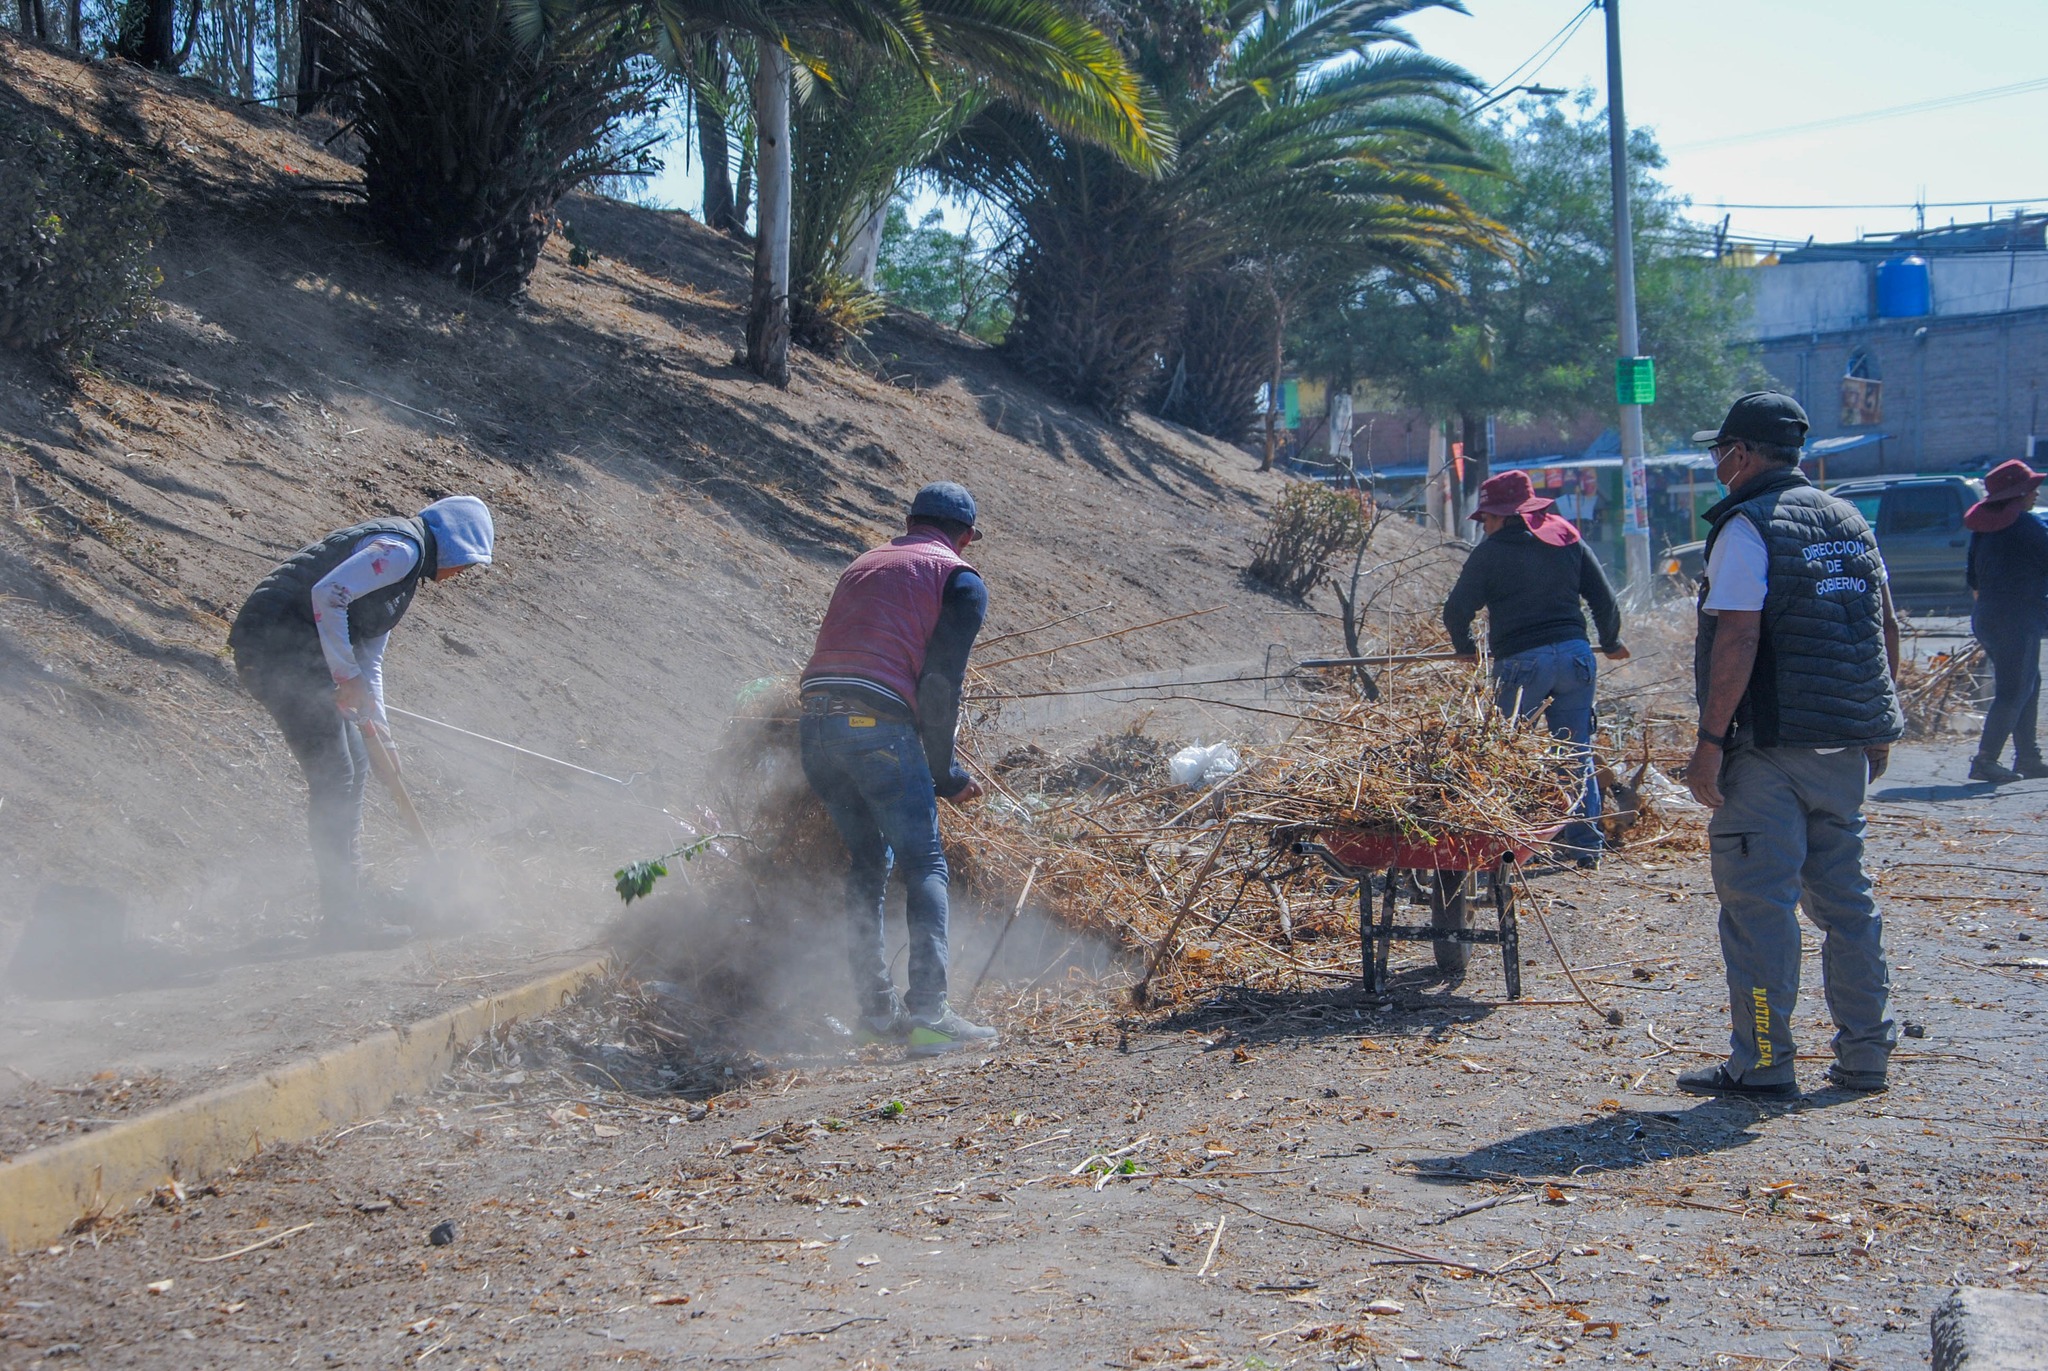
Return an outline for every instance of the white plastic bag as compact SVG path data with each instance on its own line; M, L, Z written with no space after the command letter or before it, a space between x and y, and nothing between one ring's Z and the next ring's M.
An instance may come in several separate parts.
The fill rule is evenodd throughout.
M1177 752L1169 761L1170 774L1176 784L1189 787L1213 784L1236 772L1240 763L1239 755L1228 743L1221 743L1205 747L1198 742Z
M1640 792L1656 806L1676 811L1706 812L1704 808L1691 796L1690 791L1653 765L1646 768Z

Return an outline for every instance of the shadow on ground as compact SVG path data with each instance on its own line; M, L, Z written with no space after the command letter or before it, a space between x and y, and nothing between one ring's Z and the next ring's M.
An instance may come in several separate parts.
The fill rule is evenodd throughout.
M1198 1002L1175 1009L1156 1025L1159 1032L1228 1033L1216 1046L1276 1044L1366 1033L1376 1037L1444 1037L1453 1025L1474 1023L1492 1014L1498 1003L1464 994L1465 977L1450 977L1418 968L1393 973L1386 994L1371 994L1359 982L1306 991L1259 991L1240 986L1217 987ZM1476 974L1471 978L1475 992L1480 983Z

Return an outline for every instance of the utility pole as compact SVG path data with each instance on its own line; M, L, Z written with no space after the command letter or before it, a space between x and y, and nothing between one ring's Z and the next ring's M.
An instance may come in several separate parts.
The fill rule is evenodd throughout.
M1637 595L1647 595L1650 587L1650 550L1642 405L1654 398L1654 381L1647 358L1639 358L1639 337L1636 306L1626 118L1624 114L1619 0L1601 0L1605 18L1611 182L1618 335L1617 397L1620 402L1620 444L1623 467L1623 521L1627 585ZM1623 378L1638 379L1633 391Z

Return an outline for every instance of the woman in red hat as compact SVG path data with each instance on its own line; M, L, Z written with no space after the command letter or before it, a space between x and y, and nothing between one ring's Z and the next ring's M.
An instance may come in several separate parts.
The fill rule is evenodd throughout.
M1543 709L1550 732L1574 744L1582 767L1583 789L1575 820L1560 832L1557 845L1584 867L1595 867L1602 844L1599 828L1600 798L1591 750L1596 668L1581 602L1592 610L1602 652L1616 662L1630 655L1620 640L1620 611L1600 564L1583 543L1576 527L1555 510L1555 501L1536 495L1526 472L1511 469L1481 484L1475 519L1487 534L1468 558L1444 608L1444 622L1460 660L1477 661L1471 626L1478 611L1485 608L1497 695L1501 708L1525 718Z
M1994 671L1994 698L1986 713L1980 745L1968 773L1972 779L2001 783L2048 776L2037 736L2041 645L2048 623L2048 528L2031 510L2045 476L2015 458L1992 469L1985 478L1986 497L1968 510L1963 520L1972 533L1968 556L1968 581L1974 595L1972 630L1989 657ZM2014 745L2016 765L2007 768L2001 759L2008 738Z

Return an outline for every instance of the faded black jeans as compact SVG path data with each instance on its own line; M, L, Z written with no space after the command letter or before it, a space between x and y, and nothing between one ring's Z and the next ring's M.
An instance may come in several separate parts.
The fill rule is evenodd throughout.
M308 827L323 913L329 920L354 920L361 915L360 838L363 796L369 768L363 740L355 725L343 719L335 708L333 682L319 651L257 642L235 644L237 672L244 686L273 716L299 766L308 788Z
M1987 710L1977 755L1989 761L1999 761L2009 738L2019 761L2038 761L2041 756L2037 735L2041 674L2042 612L2038 606L2004 604L1996 600L1980 599L1972 618L1972 630L1989 657L1994 672L1994 697Z
M806 714L799 727L803 772L823 802L848 851L851 860L845 888L850 964L863 1014L886 1014L894 1006L895 994L885 949L884 897L892 862L903 867L909 940L908 985L903 1002L912 1015L935 1015L946 1000L948 956L948 871L939 835L936 792L920 735L913 724L866 716Z

